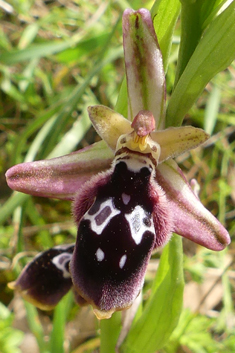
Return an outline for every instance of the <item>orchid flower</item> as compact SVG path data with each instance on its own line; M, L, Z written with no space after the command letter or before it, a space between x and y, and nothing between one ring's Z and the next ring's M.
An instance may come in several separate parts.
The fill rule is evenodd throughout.
M165 129L165 79L162 58L150 14L146 9L135 11L127 9L123 16L123 39L128 95L128 119L107 107L100 105L88 107L89 116L93 125L102 141L68 155L53 159L19 164L8 170L6 174L8 184L12 189L32 195L72 200L74 217L78 230L76 244L55 247L40 254L27 266L12 287L20 292L27 299L42 309L52 309L71 287L79 304L91 304L98 319L108 318L116 311L130 307L141 291L147 266L152 252L161 248L167 243L174 232L210 249L219 251L230 243L229 235L223 226L202 204L173 158L205 142L209 137L203 130L189 126Z

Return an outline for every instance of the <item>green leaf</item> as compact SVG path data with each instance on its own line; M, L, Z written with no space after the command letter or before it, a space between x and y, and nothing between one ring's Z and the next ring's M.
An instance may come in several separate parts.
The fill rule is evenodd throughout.
M28 125L26 125L26 127L16 140L15 145L15 150L11 157L11 161L10 164L13 165L22 162L22 155L24 151L26 145L27 139L28 139L39 129L52 117L58 115L60 110L62 109L64 104L66 104L65 99L57 102L52 106L46 110L45 110L41 113L40 111L38 114L35 118L29 121Z
M65 326L67 317L73 301L73 296L72 292L70 292L65 296L63 298L56 307L54 311L53 324L53 328L50 339L50 351L53 352L60 353L64 353L64 342Z
M159 2L156 1L151 11L155 32L156 32L160 48L162 53L165 73L167 68L169 55L171 47L172 41L172 37L174 29L180 10L180 0L162 0Z
M181 37L179 54L175 84L177 83L186 66L198 43L205 29L211 22L217 14L224 1L220 0L198 0L194 1L188 0L181 0L182 5L181 12Z
M204 129L208 134L212 134L217 120L217 117L219 110L221 95L221 90L218 86L214 86L212 89L210 96L206 105L205 114L204 125Z
M3 224L7 219L13 212L16 208L17 207L23 204L30 196L22 193L13 193L4 204L1 208L0 217L0 224Z
M83 57L91 54L95 49L99 48L105 44L109 36L109 33L101 33L90 38L82 40L75 48L69 48L59 53L56 57L58 61L65 63L73 62L73 61L77 62L78 57L80 61L82 56Z
M26 104L26 101L24 95L12 84L11 80L7 77L5 77L0 84L0 86L1 90L11 97L11 98L17 102L24 104Z
M91 125L91 122L88 116L86 109L84 109L81 115L81 118L76 120L71 129L67 132L63 136L59 142L51 152L48 156L47 158L52 158L61 156L66 154L69 153L75 149L78 144L78 142L80 142Z
M132 326L128 335L121 348L121 352L136 353L153 353L164 346L168 341L170 336L177 324L179 319L182 307L184 282L183 275L183 267L182 262L183 258L182 253L182 239L175 234L171 240L165 248L162 254L158 271L153 285L151 297L147 303L142 315Z
M27 60L31 60L37 58L46 57L55 54L60 53L58 57L62 62L67 62L71 60L75 60L75 56L79 57L82 55L87 55L88 49L93 50L101 45L104 45L108 38L110 34L100 34L91 38L80 40L74 36L70 39L62 41L53 41L42 43L33 44L25 48L27 45L25 35L28 36L28 32L24 32L24 36L21 41L19 45L21 49L15 50L10 51L12 52L2 51L0 58L0 62L4 64L11 65ZM28 41L32 40L32 38L27 38ZM74 44L77 47L73 48ZM35 31L37 28L35 25ZM77 43L78 39L80 41Z
M183 118L184 116L191 107L210 79L229 65L235 57L235 2L233 1L228 8L217 17L212 22L197 46L187 65L176 86L170 99L167 111L167 126L178 126L182 124Z
M89 84L93 77L99 73L104 66L120 57L123 53L122 48L119 47L112 50L108 50L110 42L114 34L119 22L119 18L109 34L108 38L105 43L93 67L87 75L87 76L81 84L79 83L70 95L67 100L67 101L55 119L54 128L48 136L48 141L47 146L43 146L42 153L43 157L47 155L51 152L52 148L56 143L58 141L58 137L63 130L67 123L68 119L72 114L73 111L76 110L77 106Z
M19 50L13 50L10 52L2 52L1 55L0 62L4 64L11 65L21 62L25 60L29 60L42 57L45 57L49 55L55 54L68 48L71 46L71 42L69 40L67 41L52 41L47 43L33 44L25 49Z
M217 352L219 346L217 342L212 337L210 333L210 329L213 321L205 316L201 316L191 313L189 309L185 309L182 313L179 323L166 347L166 353L174 353L180 351L180 346L187 347L192 352L204 353L209 352Z
M221 8L227 1L228 0L212 0L214 1L209 0L207 1L202 3L201 14L201 26L203 30L206 28L217 14L218 12Z
M37 23L33 23L33 24L28 25L23 32L20 39L18 46L18 48L22 50L28 47L28 45L32 43L32 42L35 38L38 32L39 28L38 24Z
M31 304L25 301L24 302L26 310L27 320L31 331L34 335L37 341L40 351L40 353L48 353L47 347L47 343L44 340L44 334L42 325L41 325L37 311L37 309Z
M12 45L11 47L10 39L9 39L7 34L5 32L3 26L0 26L0 47L1 47L7 50L11 50Z
M127 118L128 114L128 106L127 89L127 85L126 76L125 76L122 83L117 100L115 107L115 111L116 111L122 115Z
M50 133L48 137L47 145L43 146L42 152L42 156L47 156L51 152L52 148L58 140L58 138L66 125L69 117L72 115L73 110L75 110L81 98L88 86L92 78L97 74L98 74L103 67L114 60L120 57L122 53L122 48L118 48L107 54L107 56L103 59L101 58L94 66L88 74L82 84L78 84L67 99L67 101L62 108L58 113L55 119L54 126Z

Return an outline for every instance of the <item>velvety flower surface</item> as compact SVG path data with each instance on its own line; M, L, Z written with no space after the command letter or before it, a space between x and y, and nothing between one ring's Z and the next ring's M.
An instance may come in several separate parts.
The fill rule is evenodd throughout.
M101 319L110 317L114 311L126 309L132 305L142 288L148 262L153 251L162 247L168 242L173 231L212 250L222 250L230 241L228 233L220 223L202 204L173 158L203 143L209 137L204 131L190 126L165 129L165 81L162 60L150 14L147 10L142 9L138 11L126 10L123 16L123 38L128 94L128 119L109 108L99 105L87 108L90 118L102 141L84 149L65 156L53 159L21 164L13 167L6 174L8 184L12 189L39 196L73 200L73 213L78 229L76 244L53 248L37 256L24 270L12 287L19 290L26 298L41 308L51 309L71 287L79 304L91 304L97 317Z

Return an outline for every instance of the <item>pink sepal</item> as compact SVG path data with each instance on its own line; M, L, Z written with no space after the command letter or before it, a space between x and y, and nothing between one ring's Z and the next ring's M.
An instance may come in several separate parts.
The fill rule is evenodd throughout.
M224 249L230 242L229 234L219 221L205 208L191 188L180 168L174 160L170 160L161 164L160 164L156 170L156 179L163 189L169 202L169 212L171 212L173 219L173 231L178 234L183 236L191 240L212 250L219 251Z
M8 185L11 189L35 196L72 200L74 199L74 194L78 192L82 185L94 175L109 168L114 155L112 151L107 147L106 142L102 141L70 154L60 157L52 159L24 163L14 166L7 171L6 176Z

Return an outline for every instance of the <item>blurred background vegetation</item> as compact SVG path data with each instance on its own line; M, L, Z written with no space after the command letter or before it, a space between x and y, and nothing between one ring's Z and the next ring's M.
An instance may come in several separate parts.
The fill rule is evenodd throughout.
M6 286L17 277L26 263L37 253L55 245L74 242L77 233L72 220L69 202L37 198L12 192L6 185L4 174L7 169L17 163L62 155L86 146L99 139L89 121L86 106L99 103L114 108L124 74L121 19L122 11L129 6L135 9L142 7L151 8L153 1L141 0L126 1L78 0L72 1L13 0L8 3L0 0L0 101L0 307L0 353L74 352L98 352L99 342L99 325L89 308L81 309L75 305L71 294L67 295L54 312L45 313L24 302ZM169 343L162 353L196 353L235 352L235 319L234 312L235 290L234 238L235 230L235 153L235 62L230 67L216 76L207 86L203 93L185 118L184 123L203 128L213 136L204 146L178 157L178 161L190 181L194 177L200 186L200 197L203 203L227 228L232 238L231 247L221 253L216 253L184 240L185 260L185 307L180 322ZM167 96L171 94L175 76L180 27L177 23L167 76ZM150 285L158 265L158 255L151 260L147 275L144 296L148 298ZM57 340L65 341L63 350Z

